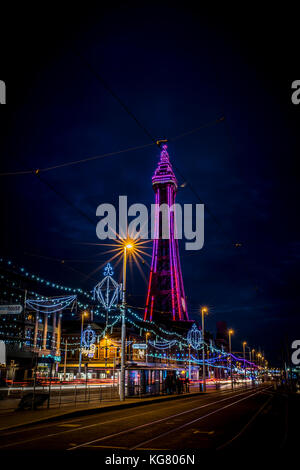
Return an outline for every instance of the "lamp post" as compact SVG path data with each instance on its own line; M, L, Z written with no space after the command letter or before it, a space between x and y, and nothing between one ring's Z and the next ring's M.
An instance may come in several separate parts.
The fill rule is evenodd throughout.
M257 356L257 362L258 366L260 366L260 362L262 361L260 361L261 355L261 353L258 353Z
M261 364L261 357L262 357L261 353L259 353L257 354L257 358L258 374L258 378L262 377L261 376L260 372Z
M146 332L146 336L145 334L146 338L146 366L148 363L148 339L150 335L151 337L151 333L150 332Z
M231 387L233 390L233 385L232 368L232 364L231 347L231 337L234 333L235 332L231 329L230 328L228 332L229 340L229 346L230 362L230 373L231 383Z
M251 378L252 364L252 358L251 349L247 344L247 348L249 352L249 361L250 365L249 363L250 374L250 378Z
M255 357L255 350L254 347L251 351L252 365L252 386L253 384L254 377L254 373Z
M67 350L68 344L68 340L66 337L65 343L64 360L64 370L63 368L64 372L63 373L64 381L66 381L66 373L67 357Z
M82 354L82 342L83 330L84 318L88 316L88 314L85 310L81 315L81 328L80 343L79 360L79 368L78 370L79 378L81 378L81 372Z
M188 347L189 355L189 361L188 374L188 378L190 382L191 378L191 346L189 343Z
M208 311L209 310L205 307L202 307L201 309L202 321L202 339L203 343L202 352L202 360L203 374L202 379L203 377L203 392L206 392L206 379L205 360L205 343L204 338L205 340L204 323L204 316Z
M104 337L105 341L105 345L104 349L105 353L105 370L107 366L108 352L108 339L106 334Z
M247 342L245 341L242 343L243 347L243 351L244 367L244 371L245 385L246 383L246 370L245 355L245 348L247 344Z
M120 401L125 401L125 359L126 325L125 320L126 298L126 277L127 257L127 252L133 249L133 244L127 241L124 241L123 254L123 276L122 297L121 316L122 320L121 335L121 362L120 385Z

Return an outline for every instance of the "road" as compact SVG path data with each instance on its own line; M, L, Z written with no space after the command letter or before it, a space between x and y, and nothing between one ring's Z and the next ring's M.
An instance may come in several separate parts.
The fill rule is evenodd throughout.
M153 452L175 451L181 452L187 449L227 450L237 447L247 449L254 444L256 449L261 446L270 450L284 448L288 441L287 400L283 394L273 392L271 386L263 385L252 389L226 390L199 396L185 397L181 399L119 410L104 412L88 416L60 420L56 422L29 426L13 431L4 431L0 433L0 451L62 451L71 455L99 451L109 453L114 451L127 452L147 450Z

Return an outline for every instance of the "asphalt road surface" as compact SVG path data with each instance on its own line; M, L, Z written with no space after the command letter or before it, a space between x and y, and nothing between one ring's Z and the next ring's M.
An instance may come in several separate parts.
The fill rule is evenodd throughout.
M0 453L6 451L15 456L17 451L34 453L39 451L62 452L67 455L72 455L101 452L109 456L116 453L129 455L138 451L159 452L173 451L181 454L188 449L194 451L244 449L248 451L255 446L256 450L261 448L268 452L280 449L285 449L294 444L291 423L298 421L295 412L289 412L289 398L287 394L273 391L272 387L268 384L249 389L227 390L200 396L185 397L181 399L119 410L103 412L88 416L59 420L55 422L25 426L19 430L4 431L0 433ZM296 405L300 406L298 396Z

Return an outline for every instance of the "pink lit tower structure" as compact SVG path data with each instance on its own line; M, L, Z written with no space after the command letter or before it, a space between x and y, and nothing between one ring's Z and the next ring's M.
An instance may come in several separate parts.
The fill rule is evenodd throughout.
M162 236L162 212L157 209L162 204L166 204L170 207L174 204L178 185L169 157L167 149L167 145L163 144L158 165L152 178L152 183L155 194L155 213L154 236L151 267L149 279L144 320L154 321L171 320L176 322L189 320L188 316L181 269L180 264L178 241L174 236L175 221L174 220L174 211L170 211L169 226L169 237L165 239Z

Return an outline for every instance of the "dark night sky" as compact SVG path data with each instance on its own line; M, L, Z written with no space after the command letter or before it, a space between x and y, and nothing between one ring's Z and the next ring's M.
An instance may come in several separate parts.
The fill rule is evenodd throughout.
M226 120L169 144L170 158L194 187L206 206L204 248L198 252L188 252L181 248L183 274L191 318L197 318L200 305L209 305L208 327L214 331L216 321L224 320L235 329L234 349L239 351L244 338L252 346L260 346L271 359L278 361L282 340L294 340L299 332L298 293L299 226L298 221L298 175L297 170L300 108L291 104L291 82L299 77L293 69L296 29L295 16L283 12L237 11L235 16L219 10L217 14L206 14L195 9L172 6L135 6L129 3L125 6L86 11L51 10L7 12L7 29L2 30L1 39L4 49L0 67L0 79L6 80L8 105L1 107L1 172L44 167L150 143L150 140L95 77L77 54L82 55L129 107L153 136L170 138L225 116ZM0 177L2 209L1 252L27 268L59 283L91 289L102 272L88 276L107 259L103 247L87 244L96 242L96 207L102 202L115 203L118 195L127 194L129 203L142 202L148 205L154 202L151 178L159 153L157 147L147 148L43 173L44 184L34 175ZM133 268L128 287L132 303L142 306L145 300L146 287L137 269ZM177 203L199 203L187 185L178 192ZM89 217L91 222L49 188L48 183Z

